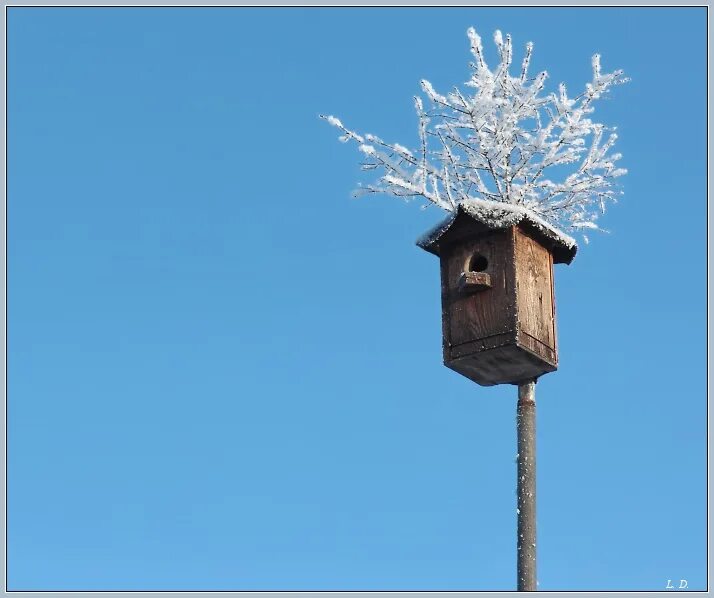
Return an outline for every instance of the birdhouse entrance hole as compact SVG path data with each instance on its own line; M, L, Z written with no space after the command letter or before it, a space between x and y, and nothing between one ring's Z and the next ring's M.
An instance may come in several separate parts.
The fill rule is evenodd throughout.
M488 260L484 256L479 253L476 253L471 257L468 268L468 271L473 272L483 272L487 269L488 265Z

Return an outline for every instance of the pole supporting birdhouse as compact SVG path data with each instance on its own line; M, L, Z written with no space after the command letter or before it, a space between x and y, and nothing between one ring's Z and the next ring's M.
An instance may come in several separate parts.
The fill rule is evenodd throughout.
M440 258L441 280L443 357L445 365L480 385L513 384L518 386L517 421L517 590L536 591L536 457L535 434L536 419L535 386L537 377L556 370L558 365L553 264L572 262L577 250L575 241L536 216L518 206L486 201L460 203L452 215L416 242L419 246Z
M536 431L535 380L518 384L517 423L517 444L518 448L517 467L517 591L537 591L536 570Z

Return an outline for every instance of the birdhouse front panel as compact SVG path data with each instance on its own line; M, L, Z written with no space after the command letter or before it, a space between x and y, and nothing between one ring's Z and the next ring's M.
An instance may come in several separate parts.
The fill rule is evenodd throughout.
M445 299L449 312L448 316L450 345L452 349L458 349L476 342L480 345L491 339L513 332L513 294L509 286L513 279L513 266L506 261L511 252L509 247L511 240L507 234L499 232L468 241L453 247L447 256L442 257L442 267L447 280L445 286ZM469 280L464 276L471 273L481 275L480 284L469 285ZM468 353L473 347L466 347Z

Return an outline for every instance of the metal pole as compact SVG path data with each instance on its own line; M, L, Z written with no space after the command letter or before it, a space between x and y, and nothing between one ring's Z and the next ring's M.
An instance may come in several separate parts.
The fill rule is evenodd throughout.
M536 591L536 461L535 428L536 423L535 380L518 384L517 425L517 443L518 447L517 470L517 519L518 523L517 552L517 591Z

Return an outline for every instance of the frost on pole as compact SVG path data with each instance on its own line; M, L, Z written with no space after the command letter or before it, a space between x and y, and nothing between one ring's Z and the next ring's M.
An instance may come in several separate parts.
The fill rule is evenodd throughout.
M489 68L480 38L473 28L467 30L473 59L468 93L457 88L443 95L425 80L420 83L429 107L420 97L415 97L419 144L413 149L349 129L335 116L322 116L341 131L340 141L356 143L363 157L362 169L380 173L376 181L361 188L359 193L384 193L406 198L421 198L449 212L447 218L420 238L416 244L440 258L444 364L481 385L524 384L558 368L556 336L553 263L571 263L578 248L570 234L579 234L587 242L586 232L599 229L598 218L619 194L614 181L627 171L616 166L621 154L612 152L617 137L613 130L591 120L595 102L609 92L611 87L626 81L621 70L603 73L599 54L592 56L592 79L578 95L571 97L563 83L553 92L546 92L547 72L528 73L534 45L527 43L519 69L512 68L513 54L511 38L496 31L494 37L499 59L495 68Z

